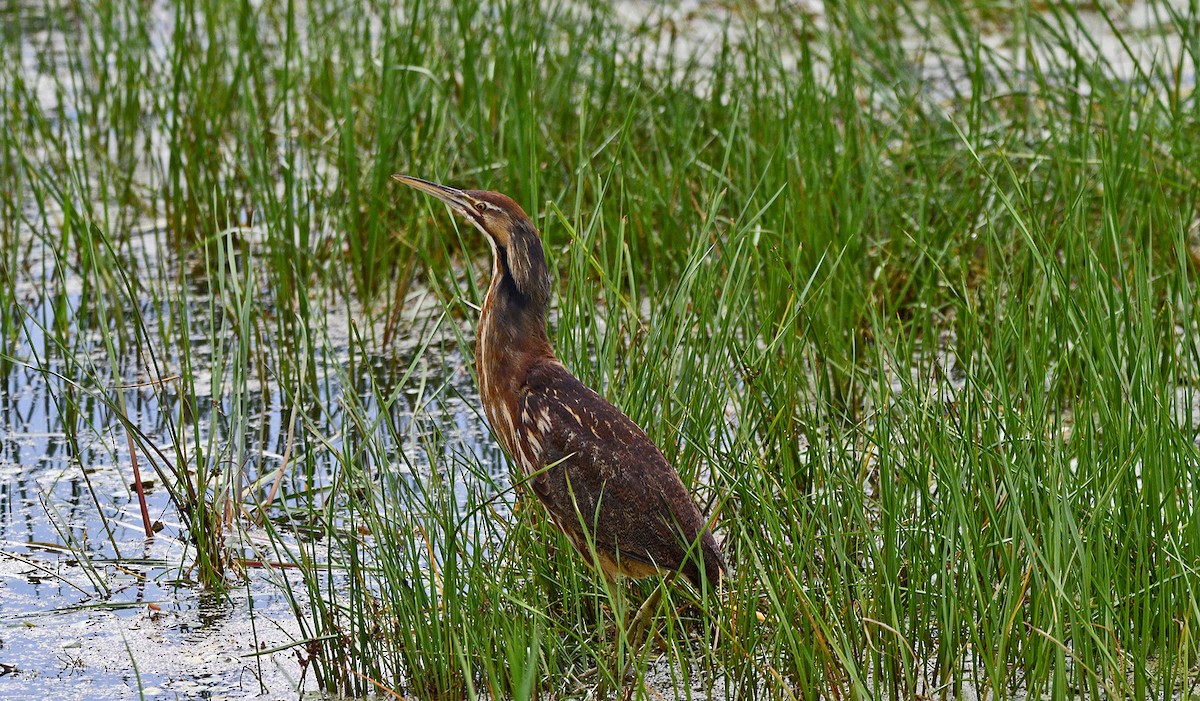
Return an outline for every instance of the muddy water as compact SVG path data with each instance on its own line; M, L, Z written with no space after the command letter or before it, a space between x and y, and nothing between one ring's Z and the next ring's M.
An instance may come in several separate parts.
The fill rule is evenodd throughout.
M166 527L150 541L144 538L139 510L132 497L129 452L112 419L97 401L83 402L79 429L70 432L64 424L61 383L34 368L16 368L5 377L0 399L0 605L0 672L0 694L10 698L123 698L143 693L149 698L203 693L211 698L255 695L263 687L280 690L299 680L299 664L283 652L258 658L244 657L260 644L273 648L299 635L285 601L267 578L253 577L229 599L209 596L191 580L187 568L192 556L165 491L151 472L147 499L151 516ZM165 431L155 402L132 400L128 409L147 435L163 441ZM36 342L13 351L15 357L32 357Z
M295 698L294 689L312 687L291 644L303 638L293 615L284 577L293 577L291 591L304 596L294 570L250 565L227 597L209 594L194 581L194 553L165 488L144 454L140 460L151 518L164 526L152 539L146 539L133 489L129 448L123 428L105 402L87 390L73 392L59 375L68 373L44 330L57 325L51 289L68 290L63 300L69 313L83 302L70 291L78 281L67 279L65 285L22 287L25 330L16 347L3 349L28 365L12 367L0 384L0 698L151 698ZM429 354L433 381L450 385L433 404L399 401L392 410L403 440L421 428L413 420L437 422L447 437L447 451L466 451L497 467L493 483L504 484L503 467L474 408L473 385L457 350L436 346ZM246 473L252 478L277 470L286 437L287 419L276 392L250 393ZM169 447L179 434L170 418L180 412L169 394L136 387L122 391L128 415L152 445ZM72 329L67 335L84 339L70 356L74 362L94 362L91 375L98 386L129 387L143 374L135 358L120 358L112 368L98 339L84 329ZM334 460L317 459L317 469L283 480L276 504L329 487L337 468ZM238 536L234 551L252 561L269 551L265 535L253 528ZM202 436L226 430L214 409L202 409L194 418ZM343 390L336 378L343 372L328 372L323 400L335 407ZM338 414L326 412L322 429L338 448ZM424 455L409 450L411 461L399 468L417 474L429 467ZM349 388L362 396L369 374L389 370L366 364L360 386ZM228 404L228 397L218 397L211 407ZM334 346L330 353L337 364L340 350ZM192 318L204 317L199 304ZM76 409L65 406L73 395ZM192 352L204 356L203 344Z

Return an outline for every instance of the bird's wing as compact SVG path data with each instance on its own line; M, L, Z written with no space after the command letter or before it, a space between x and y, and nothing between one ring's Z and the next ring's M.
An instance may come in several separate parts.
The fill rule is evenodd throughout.
M659 568L682 571L697 582L699 561L711 577L720 575L713 568L723 569L720 555L703 519L676 472L655 445L634 422L556 363L546 363L530 372L520 415L541 437L541 465L546 468L532 479L532 488L562 528L579 530L599 548ZM702 539L700 547L691 547L698 537ZM690 548L694 556L683 562Z

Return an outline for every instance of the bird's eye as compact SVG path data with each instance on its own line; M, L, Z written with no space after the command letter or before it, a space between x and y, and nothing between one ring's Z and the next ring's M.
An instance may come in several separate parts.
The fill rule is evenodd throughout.
M477 202L475 205L475 209L481 213L485 212L487 209L487 205L483 202Z

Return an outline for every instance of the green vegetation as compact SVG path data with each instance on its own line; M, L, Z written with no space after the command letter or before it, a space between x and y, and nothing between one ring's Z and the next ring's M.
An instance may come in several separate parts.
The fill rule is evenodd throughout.
M416 699L580 697L629 658L638 677L657 669L655 697L846 698L957 696L966 685L997 698L1164 698L1197 693L1200 613L1200 322L1187 234L1200 200L1200 15L1156 6L1164 28L1133 31L1099 8L1087 12L1126 43L1099 58L1075 5L829 3L822 18L737 7L715 43L656 21L627 29L603 6L393 2L187 0L177 5L112 1L0 5L0 339L0 373L31 365L52 377L70 441L86 431L127 430L174 500L195 545L196 577L219 590L252 558L299 564L299 577L276 576L293 594L309 670L325 688L356 694L390 688ZM486 243L437 205L388 181L393 171L509 193L539 222L558 283L552 334L565 363L643 425L711 509L735 572L720 600L669 588L656 623L662 640L638 653L615 631L611 609L637 605L657 583L628 583L615 601L530 501L508 489L502 454L462 428L482 421L462 366L488 266ZM1124 76L1119 70L1158 31L1176 35L1175 48ZM151 436L128 411L143 396L161 409L163 435ZM99 403L112 425L87 425Z

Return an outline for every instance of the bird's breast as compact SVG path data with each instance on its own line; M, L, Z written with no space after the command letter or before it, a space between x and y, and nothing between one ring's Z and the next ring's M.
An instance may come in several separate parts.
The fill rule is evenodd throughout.
M526 477L542 469L542 450L548 425L548 416L531 416L527 408L523 408L523 381L522 358L497 347L494 330L486 323L480 325L477 341L476 358L481 398L488 421L497 439Z
M530 476L543 468L543 447L546 422L530 416L527 410L519 409L504 399L493 401L484 400L485 410L490 424L498 440L515 462L523 475Z

